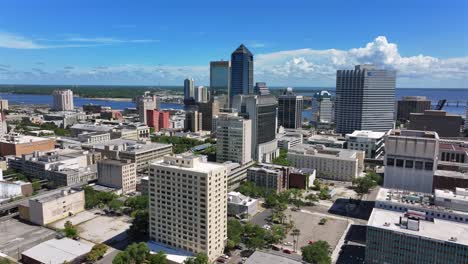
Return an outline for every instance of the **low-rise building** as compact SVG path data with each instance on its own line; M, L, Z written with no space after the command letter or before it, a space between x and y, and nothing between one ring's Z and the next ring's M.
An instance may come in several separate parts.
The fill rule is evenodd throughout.
M84 211L85 202L84 191L82 190L77 190L69 188L70 189L63 189L51 192L29 199L29 203L21 206L24 207L19 209L21 218L39 225L45 225L78 213Z
M59 127L66 128L74 125L82 120L86 120L86 114L82 112L65 111L62 111L58 112L53 112L46 114L43 115L43 119L48 122L52 122L53 123Z
M445 111L439 110L425 110L424 113L410 113L410 120L408 129L415 130L434 131L438 133L439 137L459 137L460 135L461 128L463 125L463 119L461 115L450 114Z
M88 145L83 147L87 149L92 149L102 154L103 159L131 160L131 162L136 163L137 169L138 170L146 169L150 163L158 159L162 159L162 157L168 154L172 154L172 145L168 144L154 143L146 141L145 142L122 139L116 139L102 143Z
M331 135L312 135L307 139L307 143L313 145L323 145L327 147L334 148L344 148L346 141L339 136Z
M346 134L346 140L348 149L365 151L367 159L381 159L384 151L384 140L385 132L361 131L357 130L350 134Z
M433 263L435 259L438 263L463 264L468 258L468 214L466 210L466 191L458 195L452 200L454 194L449 192L436 190L436 195L381 188L376 198L375 206L367 224L366 241L366 263Z
M293 167L298 168L304 168L315 169L317 172L317 177L326 179L342 181L351 181L361 175L364 169L364 157L365 155L363 151L343 149L333 148L329 148L322 145L315 145L302 144L290 150L287 155L287 158Z
M233 191L239 187L241 183L245 181L247 178L247 170L251 167L255 165L255 162L253 161L243 164L228 161L223 163L227 167L228 173L228 191Z
M306 190L314 186L314 182L316 178L316 170L314 169L310 169L302 168L304 169L299 169L293 168L295 169L291 169L289 176L289 188L304 189Z
M242 216L244 215L253 216L257 213L258 205L258 200L245 196L238 192L229 192L228 194L227 207L227 211L228 215L233 216Z
M290 258L283 255L279 255L265 252L256 250L244 263L247 264L271 264L275 263L282 264L303 264L303 262L301 261Z
M15 134L13 135L6 135L0 139L0 156L6 156L11 155L16 156L20 156L24 154L29 154L35 151L49 151L55 148L55 140L48 138L38 137Z
M87 254L91 251L94 244L84 240L75 240L68 238L64 238L60 239L52 239L41 243L21 253L21 263L28 264L52 264L75 263L82 263L85 259Z
M83 143L87 144L92 143L90 144L97 143L106 142L111 140L111 136L110 133L96 132L85 132L78 135L78 140Z
M277 138L278 143L278 147L282 149L288 150L297 146L301 144L303 144L303 136L301 132L286 132L282 133L278 133Z
M122 189L123 194L131 193L136 191L136 182L137 178L136 171L136 165L128 160L111 160L102 160L97 163L98 177L98 184L114 188Z
M288 180L290 168L288 167L270 164L261 163L257 166L249 168L247 171L247 180L253 182L256 186L270 190L273 190L278 193L283 191L288 188Z
M28 182L18 181L11 182L9 181L5 181L0 179L0 201L22 196L28 196L32 194L33 192L32 184Z

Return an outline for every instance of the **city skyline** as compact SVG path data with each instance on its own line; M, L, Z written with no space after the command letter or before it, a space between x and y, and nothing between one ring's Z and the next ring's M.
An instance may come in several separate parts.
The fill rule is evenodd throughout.
M180 9L177 3L148 3L114 5L106 1L96 3L89 1L64 5L58 1L52 1L45 5L29 1L17 1L5 4L0 13L0 83L10 84L143 85L182 85L184 79L192 77L197 85L209 85L209 61L229 60L231 52L242 43L253 52L255 69L254 82L265 82L270 86L331 87L335 85L336 70L351 68L358 64L372 63L387 69L397 70L398 78L397 87L412 88L466 88L468 76L468 56L466 52L467 18L463 14L467 4L461 1L454 1L449 5L432 1L407 3L402 1L354 5L342 8L343 2L337 1L318 3L293 2L285 6L279 3L266 5L262 1L248 4L252 11L265 12L261 20L239 20L239 24L229 22L235 19L240 7L208 1L196 4L184 3L185 8ZM378 10L394 10L398 8L398 16L393 12L381 12ZM356 26L348 25L351 20Z

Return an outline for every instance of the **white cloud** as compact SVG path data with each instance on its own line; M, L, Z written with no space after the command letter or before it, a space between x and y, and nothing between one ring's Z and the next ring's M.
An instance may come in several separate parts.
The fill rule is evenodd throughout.
M73 36L58 40L56 39L53 40L44 38L39 38L35 39L29 38L19 35L4 32L0 32L0 48L21 49L40 49L63 48L93 47L97 46L118 44L121 43L133 43L137 44L144 43L155 43L160 41L156 39L122 39L106 37L93 37L91 38L87 37Z
M468 88L468 57L448 58L439 58L423 55L403 56L399 53L397 44L388 42L385 36L379 36L364 46L347 50L329 49L324 50L304 49L281 51L255 55L255 81L264 81L273 86L333 87L335 83L336 69L353 69L354 65L372 63L384 68L397 70L397 87L454 87ZM40 83L113 84L181 85L184 78L193 77L198 84L209 85L209 68L206 64L202 66L189 66L139 65L135 64L113 65L102 65L98 67L83 68L77 66L44 71L17 70L11 67L6 71L0 71L0 79L4 82L21 83ZM96 40L111 42L111 39L104 38ZM81 44L97 44L84 42ZM147 40L139 40L143 42Z

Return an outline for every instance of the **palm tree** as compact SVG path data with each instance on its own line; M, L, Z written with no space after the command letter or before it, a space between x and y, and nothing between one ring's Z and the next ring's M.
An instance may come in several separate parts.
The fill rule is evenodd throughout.
M294 251L296 251L298 240L298 239L300 235L300 230L296 228L294 230L293 228L291 235L292 235L294 240L293 241L294 245L293 243L294 247L293 245L294 248Z

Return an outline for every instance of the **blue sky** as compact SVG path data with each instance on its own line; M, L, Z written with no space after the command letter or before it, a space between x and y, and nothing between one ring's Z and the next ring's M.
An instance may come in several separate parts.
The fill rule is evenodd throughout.
M255 55L255 79L273 86L334 86L336 69L347 69L358 63L373 63L383 67L398 70L398 87L468 87L468 1L294 1L106 1L57 1L16 0L0 3L0 83L77 84L159 84L181 85L184 77L193 77L198 84L208 85L209 60L228 59L231 52L241 43L245 44Z

